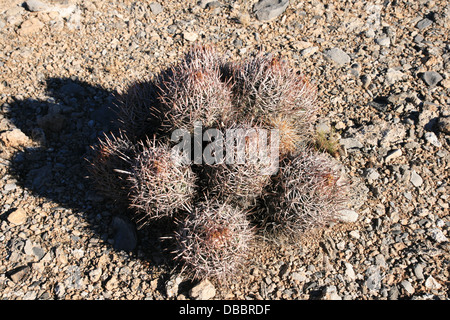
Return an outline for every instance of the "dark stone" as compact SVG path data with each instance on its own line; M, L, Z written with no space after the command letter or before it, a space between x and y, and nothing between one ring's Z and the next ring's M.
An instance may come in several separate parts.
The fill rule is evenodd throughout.
M113 244L114 249L127 251L129 252L134 250L137 244L137 235L135 226L127 217L123 216L115 216L112 221L112 228L114 232L114 246Z
M71 83L68 83L61 87L60 92L60 94L64 95L82 97L80 96L84 96L86 92L84 88L81 86L75 83Z

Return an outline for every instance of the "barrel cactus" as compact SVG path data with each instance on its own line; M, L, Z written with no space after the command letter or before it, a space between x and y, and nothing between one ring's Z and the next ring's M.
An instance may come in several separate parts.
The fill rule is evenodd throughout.
M195 279L210 277L226 280L244 266L255 233L254 224L276 236L281 235L296 236L316 227L321 228L335 220L347 199L347 190L329 157L311 148L317 143L312 128L319 109L315 86L284 60L269 55L261 54L238 61L230 61L210 47L196 45L192 47L178 63L146 80L133 83L119 96L118 111L118 124L123 133L109 138L102 138L94 149L96 153L91 163L91 174L104 194L126 203L134 218L143 226L164 218L171 220L177 228L173 232L176 261ZM242 144L229 139L233 130L241 130ZM182 143L173 139L174 132L181 133ZM219 130L224 134L210 135L211 130Z
M251 227L244 211L228 204L215 201L206 200L197 204L194 208L190 210L189 215L178 223L178 230L175 234L177 245L177 255L176 259L180 261L184 270L191 275L193 279L200 279L210 277L214 277L223 280L225 280L234 274L245 264L247 253L253 237L253 231Z

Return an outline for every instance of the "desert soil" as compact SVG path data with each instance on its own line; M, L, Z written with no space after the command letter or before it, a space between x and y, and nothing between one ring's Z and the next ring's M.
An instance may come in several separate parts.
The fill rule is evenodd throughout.
M194 299L193 286L207 299L422 299L449 299L449 175L450 115L450 5L445 0L395 1L316 1L291 0L285 11L270 21L259 21L252 9L255 1L163 1L160 7L153 1L111 0L53 0L32 11L20 1L0 1L0 299ZM219 283L213 279L199 287L181 274L170 258L170 248L158 239L165 231L160 225L137 231L137 243L132 251L119 250L134 238L129 223L119 217L114 204L97 194L87 176L86 160L97 137L110 130L115 96L134 81L148 78L179 60L193 43L209 44L233 60L262 51L282 56L317 85L321 112L316 127L337 139L342 149L338 157L353 182L354 199L345 219L327 228L306 234L293 245L262 240L249 255L249 266L230 283Z

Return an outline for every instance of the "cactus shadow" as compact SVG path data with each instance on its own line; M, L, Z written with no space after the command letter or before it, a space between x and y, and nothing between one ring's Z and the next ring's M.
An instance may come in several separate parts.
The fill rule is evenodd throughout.
M69 209L67 214L82 216L91 232L112 250L127 252L132 257L144 260L151 266L171 265L171 258L162 253L161 243L158 239L164 231L148 229L138 230L124 208L117 206L111 201L101 196L96 192L88 175L87 167L92 156L92 146L105 133L117 131L115 111L118 93L74 79L62 78L48 78L45 82L47 93L44 100L27 99L23 100L12 98L13 102L3 107L4 114L11 124L19 129L33 140L33 144L16 150L12 156L9 167L9 173L26 192L50 202L56 203L60 208Z

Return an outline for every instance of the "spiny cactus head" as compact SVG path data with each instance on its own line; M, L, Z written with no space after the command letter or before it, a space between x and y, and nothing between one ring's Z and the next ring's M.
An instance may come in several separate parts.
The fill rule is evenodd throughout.
M131 185L129 199L130 197L130 206L136 210L141 217L138 222L144 224L153 219L164 217L171 217L176 211L188 206L195 193L196 184L196 178L190 167L182 164L180 155L166 145L158 144L154 141L148 141L140 145L141 151L136 157L129 173L128 179Z
M279 116L290 119L294 122L296 127L301 127L301 138L306 137L306 131L310 131L311 121L316 115L318 108L316 93L316 88L303 76L298 74L289 64L286 60L281 60L270 55L259 55L249 58L240 64L234 66L232 80L234 98L234 102L239 111L238 115L258 119L263 123L267 125L277 117Z
M214 164L205 164L203 167L203 174L207 187L207 191L211 197L225 201L229 201L233 204L245 209L254 204L256 199L260 196L263 190L270 181L270 172L271 166L278 167L278 163L271 162L271 133L256 124L248 123L231 125L225 133L225 153L223 162ZM278 153L278 149L272 151ZM278 160L278 154L275 159Z
M228 280L239 271L245 262L246 254L253 236L253 231L249 224L245 212L228 204L222 204L216 201L207 200L204 202L198 203L190 212L186 218L178 222L179 228L175 235L177 246L177 260L181 263L183 271L190 275L193 279L214 278L224 281Z
M122 93L118 95L117 115L120 128L124 131L131 140L136 141L159 132L163 116L165 112L164 106L159 103L158 98L158 79L151 79L149 80L137 81L129 85Z
M193 47L187 54L184 59L174 66L162 77L159 86L160 91L159 100L167 110L163 123L167 131L171 131L177 129L185 129L192 132L195 121L201 121L204 127L216 127L222 123L229 121L233 112L231 100L231 91L228 83L223 82L221 73L222 59L215 51L210 48L200 47Z
M270 234L281 235L294 239L306 231L324 227L337 220L340 210L344 209L348 200L348 189L332 159L324 154L305 149L292 159L286 159L284 164L280 169L280 174L275 180L274 186L265 198L265 206L263 216L264 223Z
M128 186L124 172L129 169L131 163L136 151L135 145L121 131L118 136L111 134L110 136L104 135L104 137L99 139L97 144L93 146L94 156L88 167L90 174L98 191L105 196L121 204L126 203L128 191Z

